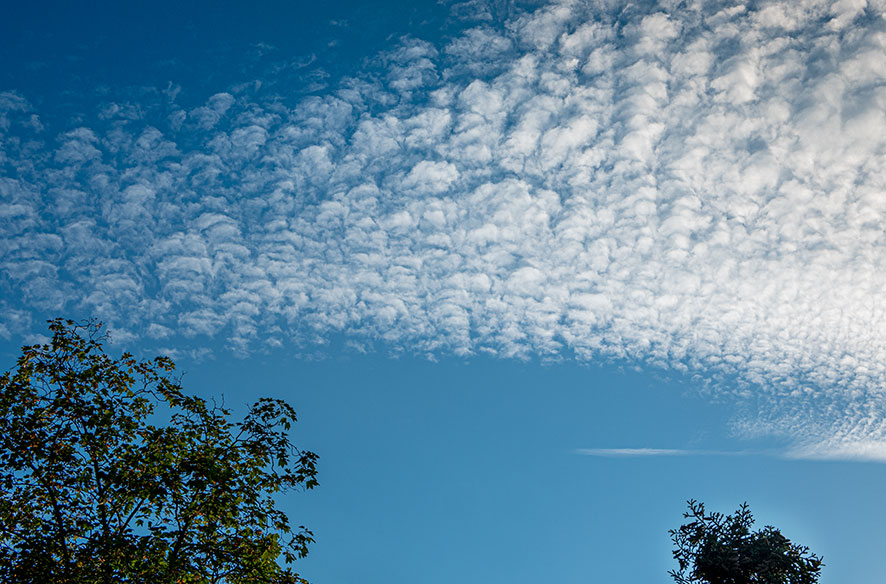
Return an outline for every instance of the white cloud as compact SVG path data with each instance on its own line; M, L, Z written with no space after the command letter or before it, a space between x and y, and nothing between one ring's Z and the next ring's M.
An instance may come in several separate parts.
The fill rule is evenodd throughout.
M760 411L737 422L738 432L790 436L800 457L886 458L886 412L881 406L886 379L886 196L886 46L882 4L809 0L801 3L767 1L750 8L701 1L684 9L561 2L464 32L440 47L412 39L370 61L370 70L325 95L290 100L284 95L262 97L258 83L214 95L188 113L173 105L114 103L55 139L37 140L32 108L18 93L0 93L0 191L2 335L32 330L28 310L88 311L131 333L172 343L174 334L224 336L238 353L287 342L300 347L342 332L361 345L380 340L396 350L525 357L574 355L580 359L625 359L700 375Z
M797 458L814 459L814 457L795 452L785 452L774 450L711 450L689 449L641 448L583 448L573 450L575 454L594 457L613 458L679 457L696 456L736 457L753 456L763 456L783 458ZM856 460L877 460L877 457L866 458L865 457L847 457ZM837 458L848 458L846 457L833 457Z
M740 454L735 452L676 449L648 448L592 448L588 449L576 449L574 452L581 455L597 457L616 458L655 457L660 457L712 455L731 455Z
M429 194L438 194L448 191L453 183L458 179L459 173L457 168L454 164L446 162L435 162L424 160L415 165L408 173L399 187L405 192L411 192L422 195Z

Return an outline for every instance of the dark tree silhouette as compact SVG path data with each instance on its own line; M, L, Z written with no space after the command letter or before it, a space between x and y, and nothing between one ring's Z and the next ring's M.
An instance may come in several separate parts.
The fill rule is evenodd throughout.
M814 584L818 582L822 562L821 558L810 552L808 547L792 544L779 530L769 526L754 532L750 531L754 520L746 502L732 515L706 512L703 504L691 499L683 519L692 520L677 529L669 531L675 547L673 554L680 568L669 573L678 584Z
M50 322L50 343L23 347L15 369L0 376L0 581L11 583L288 583L305 582L286 565L307 553L313 534L302 527L296 532L274 502L274 494L292 488L312 489L316 484L316 454L294 448L288 436L296 412L282 400L260 399L239 423L228 422L229 411L183 393L170 359L163 357L143 362L126 353L116 360L104 353L100 323L79 324L59 319Z

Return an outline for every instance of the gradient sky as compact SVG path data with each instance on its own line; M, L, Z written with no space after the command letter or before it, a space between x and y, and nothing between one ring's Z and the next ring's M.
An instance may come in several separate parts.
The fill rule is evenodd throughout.
M22 343L41 340L47 317L100 318L113 333L113 350L169 354L179 363L187 390L238 406L263 394L285 397L300 411L297 442L321 454L321 488L283 500L296 522L310 525L319 541L297 568L314 584L333 583L664 582L672 565L667 529L678 526L688 497L728 513L746 499L757 517L824 556L823 584L882 583L886 420L886 7L884 0L717 2L525 1L336 2L31 3L6 7L0 31L0 350L8 368Z

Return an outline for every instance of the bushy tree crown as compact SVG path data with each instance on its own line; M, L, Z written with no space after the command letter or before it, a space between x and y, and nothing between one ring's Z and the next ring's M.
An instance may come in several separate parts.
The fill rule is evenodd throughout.
M734 514L707 513L703 504L690 499L684 518L691 521L669 532L675 547L673 554L679 565L679 569L669 572L677 584L817 584L823 561L806 547L794 544L771 525L752 532L754 520L747 504L742 504Z
M303 527L293 531L286 515L276 507L275 494L293 488L311 489L316 486L316 454L295 448L288 435L297 413L285 401L260 398L240 422L230 422L230 411L183 393L170 358L141 361L126 352L117 360L103 352L101 324L91 322L83 324L58 319L50 322L51 340L44 344L23 347L15 368L0 377L0 581L12 583L264 583L285 584L305 581L285 565L307 554L313 533Z

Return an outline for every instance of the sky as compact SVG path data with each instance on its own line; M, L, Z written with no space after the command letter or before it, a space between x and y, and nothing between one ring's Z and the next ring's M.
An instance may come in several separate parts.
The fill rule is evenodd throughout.
M242 405L264 394L286 398L300 411L296 442L320 453L320 488L280 501L318 540L298 570L314 583L516 582L667 582L672 563L667 529L679 526L687 498L728 513L747 500L758 519L824 556L823 584L882 582L882 490L886 450L886 3L880 0L588 2L486 0L272 2L28 3L9 7L0 31L0 354L10 368L19 346L46 338L46 318L100 318L112 333L112 350L173 356L189 391Z

